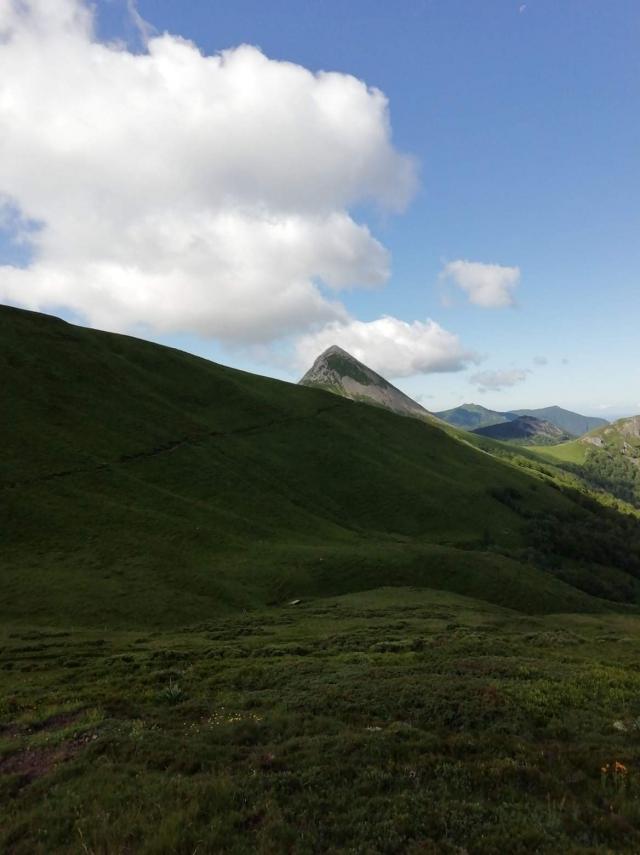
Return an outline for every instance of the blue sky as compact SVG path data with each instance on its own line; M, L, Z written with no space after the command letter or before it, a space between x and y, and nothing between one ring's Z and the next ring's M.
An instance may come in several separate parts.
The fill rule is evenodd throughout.
M363 202L349 207L355 222L368 224L374 236L391 254L391 274L384 286L340 291L339 299L351 316L367 323L386 314L408 322L432 318L479 359L462 370L398 376L395 383L434 410L473 400L498 409L555 404L611 418L640 411L640 285L640 118L640 7L635 0L528 0L400 0L393 4L370 0L289 0L177 3L173 0L138 0L137 11L153 27L194 41L205 55L245 43L258 46L269 59L285 60L313 71L324 70L346 73L382 90L388 99L394 149L413 156L419 165L419 185L405 210L397 214ZM299 371L288 364L286 346L258 347L149 328L145 335L236 366L295 380ZM439 278L444 264L459 259L520 269L513 306L485 307L472 304L460 288ZM100 0L97 5L99 39L124 39L133 52L144 53L144 45L124 1ZM16 226L8 217L0 236L0 264L28 265L29 249L10 242ZM470 379L490 371L515 382L494 392ZM57 311L69 317L77 316L62 301Z

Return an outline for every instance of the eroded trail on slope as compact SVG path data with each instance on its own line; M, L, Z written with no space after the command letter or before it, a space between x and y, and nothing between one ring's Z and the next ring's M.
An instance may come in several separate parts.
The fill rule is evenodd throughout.
M304 416L294 416L278 419L272 419L266 422L226 431L208 431L197 436L187 437L169 441L151 449L120 456L112 460L96 464L92 466L76 467L26 479L12 480L0 484L0 488L9 489L85 474L108 470L114 467L142 461L171 453L182 447L189 446L195 446L204 441L213 438L220 438L257 433L274 427L292 423L297 423L311 420L326 412L337 409L344 406L345 402L340 402L320 408L310 415Z

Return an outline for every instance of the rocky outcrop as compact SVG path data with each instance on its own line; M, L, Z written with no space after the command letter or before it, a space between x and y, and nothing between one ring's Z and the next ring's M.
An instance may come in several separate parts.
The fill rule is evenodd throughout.
M419 404L394 386L381 376L352 356L337 345L333 345L321 354L299 382L302 385L324 389L352 400L364 402L385 408L401 414L422 417L430 417L429 412Z

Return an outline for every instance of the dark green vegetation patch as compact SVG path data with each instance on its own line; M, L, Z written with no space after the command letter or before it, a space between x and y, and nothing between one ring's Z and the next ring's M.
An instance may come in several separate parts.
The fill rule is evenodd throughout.
M570 616L530 617L444 593L395 588L210 621L187 630L148 633L6 629L0 640L0 724L1 850L16 855L48 855L59 852L209 853L318 853L361 852L502 855L506 853L637 853L640 849L640 673L640 624L637 618Z

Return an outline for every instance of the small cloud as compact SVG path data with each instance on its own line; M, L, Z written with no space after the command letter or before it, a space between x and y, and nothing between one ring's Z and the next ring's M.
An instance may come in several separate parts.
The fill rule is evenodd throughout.
M536 356L533 360L534 364L541 366L547 365L548 364L548 360L546 357L542 356Z
M562 365L568 365L570 361L569 360L569 359L565 357L561 361Z
M510 267L494 264L489 264L464 260L456 260L446 264L440 274L440 279L451 281L467 294L469 301L473 304L485 308L500 308L516 305L513 292L519 282L521 273L519 267Z
M527 5L526 3L519 5L519 13L522 14L526 11L527 7Z
M498 391L504 388L511 387L525 381L530 371L527 369L523 370L519 369L510 369L508 370L484 371L474 375L470 378L470 382L476 385L481 392Z

